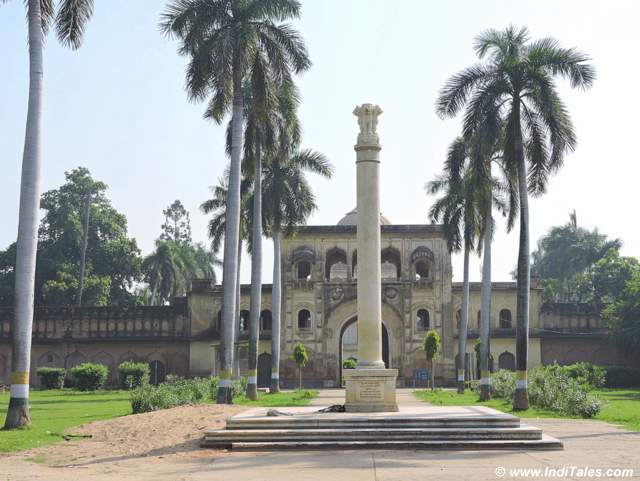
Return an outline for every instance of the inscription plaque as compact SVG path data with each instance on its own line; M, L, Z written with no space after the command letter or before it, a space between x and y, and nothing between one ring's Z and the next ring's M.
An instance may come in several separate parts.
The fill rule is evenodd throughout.
M357 392L356 399L360 401L384 401L384 383L374 380L359 380L357 383Z

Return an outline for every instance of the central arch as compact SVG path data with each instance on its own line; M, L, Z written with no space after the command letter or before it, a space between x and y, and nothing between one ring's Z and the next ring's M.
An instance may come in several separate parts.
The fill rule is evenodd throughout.
M339 372L340 377L339 382L342 383L342 365L344 360L350 357L357 358L357 315L346 321L343 325L340 332L339 343ZM385 367L388 369L390 365L389 341L389 337L386 325L383 320L382 325L382 356Z

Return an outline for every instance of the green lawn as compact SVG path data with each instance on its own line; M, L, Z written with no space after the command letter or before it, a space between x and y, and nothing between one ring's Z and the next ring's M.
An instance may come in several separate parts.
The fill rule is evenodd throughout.
M640 431L640 389L599 389L594 392L603 402L602 410L595 419L622 425L631 430ZM434 405L483 405L524 418L540 417L545 418L575 418L571 416L566 416L553 411L533 407L526 411L513 412L510 402L500 399L494 399L484 402L478 402L478 394L467 389L463 395L459 395L453 390L442 390L438 389L434 391L426 390L413 391L417 398Z
M234 398L234 404L241 405L271 407L296 406L307 406L313 398L317 396L318 392L314 390L303 390L301 391L285 391L273 394L258 392L258 401L252 401L243 396Z
M25 428L0 432L0 452L17 451L58 442L66 429L93 421L117 417L131 413L128 391L101 391L89 393L70 390L52 390L50 391L30 391L30 413L32 420L32 426ZM9 398L8 392L0 393L0 408L2 424L3 425Z

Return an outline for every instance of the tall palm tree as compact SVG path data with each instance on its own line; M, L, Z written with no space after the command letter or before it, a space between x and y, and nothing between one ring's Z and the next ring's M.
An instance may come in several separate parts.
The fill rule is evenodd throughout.
M93 12L93 0L59 0L56 11L53 1L27 0L25 4L27 8L30 84L20 191L19 220L16 254L12 365L10 401L5 422L5 428L14 428L30 424L28 400L29 390L29 377L34 295L42 160L43 57L44 37L54 22L58 39L62 44L75 50L81 46L85 27Z
M463 270L463 284L460 321L459 328L459 364L457 368L457 389L460 394L464 394L466 362L465 364L469 306L469 259L479 233L480 214L477 204L474 187L465 171L467 169L468 153L467 144L463 138L457 138L449 148L442 175L427 184L426 189L428 193L434 195L442 192L442 196L431 206L429 213L432 222L443 222L449 253L458 252L462 249L464 253Z
M262 205L262 182L263 152L268 151L274 147L277 114L279 107L278 96L276 92L278 82L284 82L285 86L292 82L288 73L281 79L277 79L269 69L269 65L258 51L254 59L250 74L250 79L247 83L246 120L243 166L245 170L245 176L253 181L253 193L251 229L251 280L249 330L248 367L246 395L248 399L257 400L257 371L262 283L262 236L263 232Z
M227 213L226 207L229 173L227 168L223 178L219 179L218 185L211 188L212 197L201 204L200 209L206 214L213 214L208 224L208 235L211 240L211 248L214 255L219 252L225 237ZM248 234L251 230L251 208L252 203L251 180L244 178L241 183L241 215L238 250L237 254L238 258L236 278L236 294L232 304L234 309L233 336L232 345L234 349L239 337L240 311L240 273L243 246L245 242L251 252L251 238ZM230 139L226 145L230 147ZM231 129L229 124L228 135ZM224 298L223 300L223 312L224 310Z
M282 235L290 236L294 233L297 226L305 223L307 218L316 208L315 197L306 177L306 173L315 173L327 178L332 177L333 167L323 154L309 149L299 150L299 126L295 115L290 115L288 124L281 129L277 149L271 153L263 171L263 210L268 232L273 240L274 254L272 294L272 375L270 392L275 393L280 391L279 382L281 310L281 253L280 244Z
M230 388L233 362L233 327L234 311L232 303L237 294L237 273L240 218L240 192L243 104L242 86L253 56L258 52L264 55L273 71L280 75L289 70L299 73L309 68L310 63L304 43L298 33L288 24L277 24L273 22L300 17L300 3L295 0L172 0L162 17L161 26L166 35L177 37L181 43L179 54L191 57L187 69L187 90L191 99L200 101L210 97L206 115L220 123L228 111L232 110L231 129L232 135L230 175L227 196L227 219L224 240L222 352L222 369L217 398L218 403L232 403Z
M517 299L516 360L518 381L513 407L517 410L528 409L527 370L529 323L530 262L528 194L540 195L545 192L549 176L561 167L566 153L576 148L576 137L568 111L556 90L555 80L558 76L568 79L572 87L589 88L595 79L595 69L587 63L590 58L573 48L564 48L552 37L530 42L528 29L510 26L503 31L487 30L476 38L474 47L479 58L485 60L456 74L448 80L437 101L437 111L442 116L454 116L466 106L464 121L464 132L474 131L488 111L507 119L502 146L505 168L518 179L520 226L520 236L517 272Z

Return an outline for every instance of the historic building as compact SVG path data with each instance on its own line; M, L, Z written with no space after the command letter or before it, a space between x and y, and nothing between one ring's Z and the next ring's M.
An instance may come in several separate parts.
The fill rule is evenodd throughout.
M111 307L40 307L36 309L33 333L32 372L41 366L69 367L86 361L99 362L108 366L114 382L118 364L126 359L150 362L154 381L161 381L168 372L186 375L207 375L217 372L222 289L207 280L194 280L188 297L175 299L170 306L121 308ZM295 236L282 242L281 378L284 386L292 386L297 378L296 367L290 359L295 342L303 342L310 351L310 361L302 374L308 386L340 386L342 360L357 355L356 285L358 260L356 245L356 213L352 210L334 226L304 226ZM386 366L399 369L398 384L411 386L426 367L421 341L428 329L438 329L443 342L441 359L437 362L436 377L441 384L454 384L457 349L457 324L460 316L461 284L452 282L451 257L447 250L442 225L394 225L381 215L383 356ZM542 292L533 281L531 294L529 362L531 366L552 362L567 363L584 360L605 364L639 364L638 359L625 356L608 343L598 315L582 304L542 304ZM494 367L513 369L515 364L515 333L516 287L514 282L494 282L492 292L491 349ZM276 320L271 317L271 284L263 285L258 380L260 385L268 386L271 364L271 326ZM237 325L236 373L244 374L247 368L249 303L249 285L242 285L239 318ZM480 283L472 283L470 293L469 336L466 359L471 377L476 377L474 345L479 334ZM0 308L0 383L7 383L11 348L11 308ZM37 376L32 375L32 383L37 383Z

